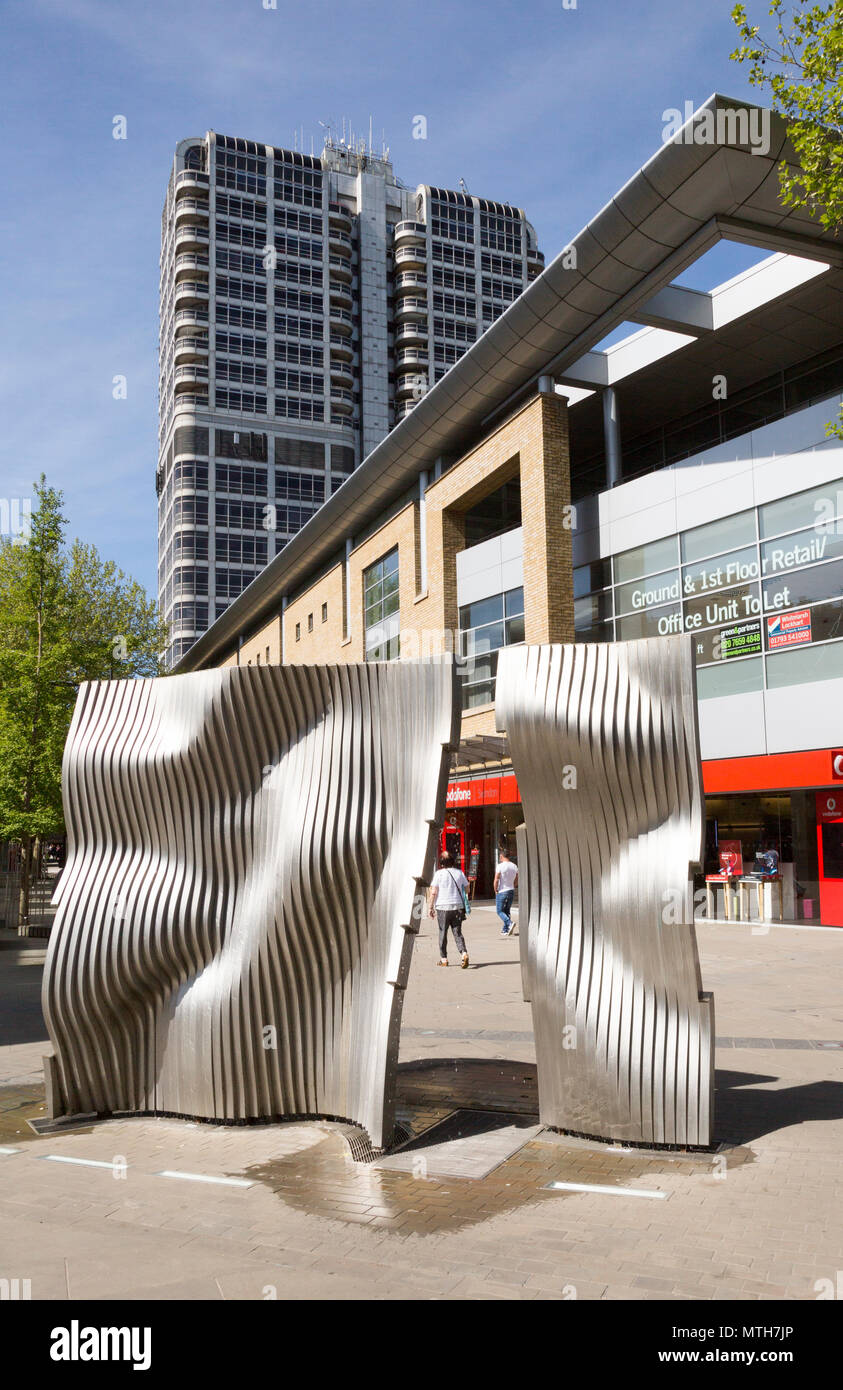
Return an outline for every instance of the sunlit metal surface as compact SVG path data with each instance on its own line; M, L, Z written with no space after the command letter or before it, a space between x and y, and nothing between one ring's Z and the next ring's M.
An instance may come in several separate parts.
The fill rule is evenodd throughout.
M161 679L85 684L80 691L65 753L63 776L69 852L45 969L43 1004L56 1059L49 1067L55 1113L157 1112L222 1120L323 1115L351 1120L365 1127L375 1148L391 1139L401 1006L418 918L417 893L431 874L445 802L449 753L458 741L459 712L453 663L441 662L224 669Z
M702 990L692 911L692 868L702 855L704 824L692 637L682 635L623 643L531 646L503 649L498 657L496 724L507 732L526 822L518 837L522 903L520 917L525 995L531 1002L536 1046L541 1120L548 1125L605 1139L680 1145L706 1145L712 1142L714 999Z

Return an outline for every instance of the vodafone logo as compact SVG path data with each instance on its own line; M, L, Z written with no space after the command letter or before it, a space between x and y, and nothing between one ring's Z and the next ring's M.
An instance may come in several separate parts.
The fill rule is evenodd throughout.
M832 752L832 778L835 780L843 780L843 751L836 750Z
M446 801L449 806L455 803L469 801L471 796L470 789L459 787L451 787L447 793ZM841 778L843 778L843 771L841 771ZM843 758L843 753L840 757Z

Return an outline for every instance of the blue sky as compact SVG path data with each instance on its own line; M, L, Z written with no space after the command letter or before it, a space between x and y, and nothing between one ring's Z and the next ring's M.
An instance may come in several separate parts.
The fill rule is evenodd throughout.
M64 491L71 534L96 545L154 592L156 581L157 326L160 214L174 147L179 139L215 130L278 145L291 146L298 128L319 154L320 121L385 131L396 171L407 185L433 181L525 207L549 261L660 145L664 108L700 103L715 89L740 98L752 95L742 70L728 60L735 37L728 0L677 5L676 0L578 0L574 10L555 0L522 3L422 0L348 0L344 3L232 0L13 0L3 10L0 78L6 101L2 282L7 327L0 340L4 402L2 496L28 496L40 471ZM428 139L412 139L413 116L427 116ZM114 375L127 376L128 399L112 399ZM126 116L127 140L112 139L113 116Z

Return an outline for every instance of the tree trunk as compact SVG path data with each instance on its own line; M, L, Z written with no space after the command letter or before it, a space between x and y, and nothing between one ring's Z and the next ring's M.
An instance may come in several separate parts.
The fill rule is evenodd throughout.
M32 855L32 843L30 834L23 834L21 841L21 851L19 897L18 928L19 935L23 936L27 935L30 903L30 878Z

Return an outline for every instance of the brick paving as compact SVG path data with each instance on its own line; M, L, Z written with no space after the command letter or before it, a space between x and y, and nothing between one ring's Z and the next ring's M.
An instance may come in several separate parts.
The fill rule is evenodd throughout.
M418 938L402 1033L398 1119L412 1139L402 1167L354 1161L348 1127L316 1122L264 1127L219 1127L162 1119L117 1120L39 1137L26 1122L44 1113L40 1063L45 1036L37 1003L38 953L0 950L0 1037L15 1040L0 1048L0 1150L4 1181L0 1190L0 1277L31 1278L33 1298L388 1299L815 1299L815 1283L843 1269L838 1160L843 1126L843 1048L843 1014L839 986L843 933L780 929L754 937L748 927L713 924L699 929L704 987L715 990L718 1034L717 1153L693 1156L608 1150L539 1130L529 1007L520 999L517 939L501 941L493 912L480 906L467 924L472 969L439 971L431 925ZM547 1189L559 1181L663 1192L662 1200ZM248 1180L249 1187L229 1187L161 1177L162 1170ZM464 1139L471 1161L460 1175L445 1170ZM111 1168L43 1161L50 1154L109 1163Z

